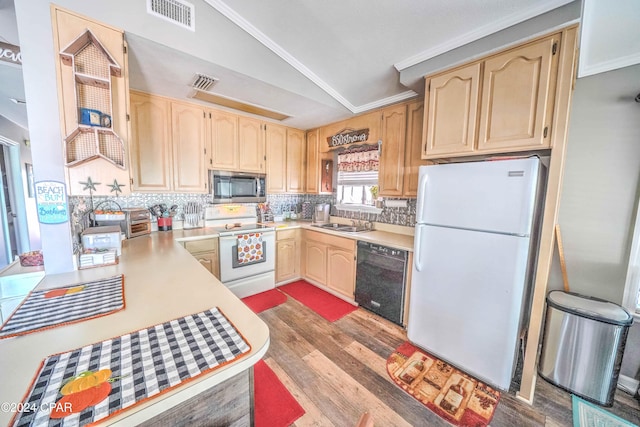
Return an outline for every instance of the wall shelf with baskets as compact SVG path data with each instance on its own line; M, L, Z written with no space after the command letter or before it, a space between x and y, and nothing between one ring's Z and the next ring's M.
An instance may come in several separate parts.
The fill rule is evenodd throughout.
M72 67L75 81L75 98L77 115L76 122L78 127L65 137L65 156L66 166L71 167L98 158L103 158L121 169L125 169L125 144L112 128L112 110L113 112L111 77L122 77L121 67L97 38L91 30L87 29L63 49L59 52L63 64Z

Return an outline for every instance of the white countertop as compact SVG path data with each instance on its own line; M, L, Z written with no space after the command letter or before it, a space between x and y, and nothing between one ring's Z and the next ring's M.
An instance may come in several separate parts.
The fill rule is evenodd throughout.
M389 226L384 230L377 230L362 232L352 232L336 231L312 226L309 221L293 221L266 223L264 224L275 227L276 231L280 230L300 228L357 240L367 241L395 248L409 251L413 251L413 244L414 240L412 234L405 234L408 227L393 226ZM184 229L174 230L170 232L158 232L161 233L171 233L174 239L180 241L199 240L218 236L217 232L211 228L200 228L198 229ZM404 232L404 234L386 230L393 230L394 227Z
M53 288L124 273L126 308L111 315L18 337L0 340L0 365L2 369L0 387L0 403L17 403L21 402L39 368L40 364L45 357L118 336L217 306L252 346L251 352L238 360L171 391L151 399L130 410L106 420L105 424L136 425L251 367L263 357L269 347L269 330L265 323L213 276L174 239L203 236L202 229L154 233L124 241L119 265L81 270L68 273L46 276L36 289ZM14 414L0 411L0 425L7 425Z

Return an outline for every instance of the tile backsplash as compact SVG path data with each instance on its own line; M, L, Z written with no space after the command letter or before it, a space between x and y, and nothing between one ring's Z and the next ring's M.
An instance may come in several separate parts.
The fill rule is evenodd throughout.
M132 193L131 195L115 197L94 196L92 200L89 196L69 196L69 206L71 214L71 229L74 242L74 247L79 244L79 235L89 224L89 213L92 209L103 208L108 209L142 207L147 208L154 205L163 203L168 206L177 205L177 217L181 219L183 206L188 202L198 202L204 205L208 204L211 197L207 194L159 193ZM286 212L293 212L302 213L302 202L319 203L328 203L332 205L331 215L351 219L361 219L376 222L413 227L415 223L416 211L416 199L407 199L407 207L383 207L382 212L378 214L353 211L339 210L335 208L336 198L335 194L331 195L297 194L273 194L266 197L274 215L280 215Z

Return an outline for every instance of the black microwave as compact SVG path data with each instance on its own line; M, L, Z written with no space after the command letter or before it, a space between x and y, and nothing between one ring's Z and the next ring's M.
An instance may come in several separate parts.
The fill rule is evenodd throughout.
M266 201L266 174L257 174L237 172L209 170L209 182L212 195L212 203L256 203Z

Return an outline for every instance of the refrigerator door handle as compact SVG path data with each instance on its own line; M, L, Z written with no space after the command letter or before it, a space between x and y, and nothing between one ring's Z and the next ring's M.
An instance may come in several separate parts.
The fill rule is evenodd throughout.
M419 195L418 200L419 201L417 215L417 223L424 222L423 215L424 208L425 204L426 192L426 188L428 177L429 176L425 173L420 176L417 195Z
M417 271L420 272L422 271L423 265L420 259L421 259L421 235L424 225L418 224L416 226L414 239L416 243L414 250L414 264Z

